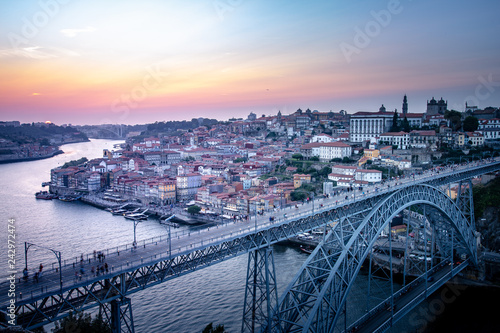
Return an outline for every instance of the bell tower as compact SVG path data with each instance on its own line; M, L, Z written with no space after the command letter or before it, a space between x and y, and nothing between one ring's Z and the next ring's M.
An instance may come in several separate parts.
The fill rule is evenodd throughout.
M407 97L405 93L403 101L402 110L403 115L407 114L408 110L408 106Z

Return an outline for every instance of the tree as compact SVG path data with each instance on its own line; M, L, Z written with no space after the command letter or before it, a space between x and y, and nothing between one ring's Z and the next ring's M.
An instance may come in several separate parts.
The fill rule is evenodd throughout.
M217 325L214 329L213 324L214 323L210 323L203 329L202 333L225 333L224 325Z
M452 125L452 130L456 131L456 130L460 129L462 125L461 122L461 112L454 110L446 110L444 116L444 118L450 121Z
M318 172L319 175L324 177L328 177L328 174L332 173L332 169L333 168L326 166L324 167L319 171Z
M351 163L353 160L346 156L344 158L343 156L342 163Z
M88 160L86 157L83 157L77 160L72 160L63 164L62 169L67 168L73 166L77 166L82 164L89 161Z
M304 192L300 191L294 191L290 193L290 198L291 196L292 201L304 201L307 196L308 195Z
M292 155L292 158L295 159L301 160L303 159L303 155L299 153L296 153Z
M201 209L201 207L194 205L192 206L190 206L187 210L188 213L193 215L198 214L200 213Z
M478 119L476 117L472 116L467 116L469 117L466 117L463 123L463 130L467 132L473 132L477 130L479 123Z
M392 125L390 131L393 132L399 132L400 130L400 128L398 124L398 115L397 111L395 111L393 116Z
M111 327L99 316L92 319L90 314L86 314L82 312L78 312L76 315L74 312L70 312L69 316L64 318L59 321L55 323L55 328L51 331L54 333L76 332L97 333L111 333Z
M402 125L401 127L402 131L406 132L410 132L411 128L408 120L406 116L405 116L403 120Z
M247 160L247 158L243 157L240 157L236 158L234 161L233 159L233 163L237 163L246 162Z

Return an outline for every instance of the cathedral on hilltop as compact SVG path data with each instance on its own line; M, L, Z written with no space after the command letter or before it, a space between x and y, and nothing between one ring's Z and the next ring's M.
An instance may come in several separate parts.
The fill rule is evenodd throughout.
M439 101L435 101L434 97L429 101L427 101L427 112L426 110L427 115L444 115L444 114L447 109L447 101L445 102L442 97Z

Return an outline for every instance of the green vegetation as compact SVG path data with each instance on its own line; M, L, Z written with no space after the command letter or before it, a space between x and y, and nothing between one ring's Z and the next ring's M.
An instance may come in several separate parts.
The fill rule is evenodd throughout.
M482 216L484 211L488 207L498 207L500 200L500 178L497 177L486 185L478 185L474 186L473 191L474 208L475 214L478 217Z
M97 316L96 318L92 319L90 314L86 314L82 312L78 312L76 315L74 312L70 312L69 316L64 318L59 321L55 323L55 328L51 331L54 333L78 332L95 333L111 333L111 327L101 317Z
M66 168L73 166L78 166L82 164L87 162L89 160L85 157L83 157L77 160L73 160L65 163L62 167L63 169Z
M469 117L466 117L463 123L463 130L467 132L472 132L476 131L479 125L479 121L476 117L472 116L467 116Z
M293 202L294 201L303 201L310 197L311 197L311 193L315 193L314 194L318 193L318 189L316 188L316 184L310 183L305 183L307 184L302 184L299 188L289 194Z
M408 120L406 116L405 116L402 122L401 126L401 130L405 132L409 132L411 131L411 127Z
M390 131L391 132L399 132L400 130L398 118L399 118L397 112L394 112L392 123L392 125Z
M195 206L190 206L187 210L188 213L193 215L198 214L200 213L201 209L201 207L194 205Z
M217 325L214 329L213 324L214 323L210 323L203 329L202 333L225 333L224 325Z
M233 163L240 163L244 162L243 163L247 161L248 159L244 157L238 157L240 158L235 158L237 159L233 160Z
M306 199L307 195L306 193L297 191L294 191L290 193L290 197L292 201L302 201Z
M191 121L176 121L160 122L156 122L152 124L148 124L146 131L142 132L140 136L155 136L161 133L167 134L167 133L171 134L179 130L185 130L183 131L191 130L200 126L205 126L209 127L219 123L219 121L215 119L200 118L200 119L193 118Z
M452 126L452 129L455 131L459 130L462 126L461 117L462 116L461 112L454 110L446 110L444 116L444 118L450 121Z
M66 127L58 126L54 124L40 125L30 124L23 124L17 127L11 126L5 126L0 128L0 137L18 144L38 143L41 145L50 145L50 139L54 139L59 142L63 136L76 140L87 141L88 139L86 135L71 127Z

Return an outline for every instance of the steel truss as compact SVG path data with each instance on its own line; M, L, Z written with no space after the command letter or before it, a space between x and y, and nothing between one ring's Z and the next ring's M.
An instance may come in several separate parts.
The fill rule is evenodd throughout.
M132 311L132 307L130 298L126 298L118 299L114 300L108 303L103 303L100 307L99 312L99 316L107 321L110 325L113 333L120 333L122 332L135 333Z
M278 297L273 251L271 247L268 247L249 252L247 272L247 279L245 291L245 299L243 315L242 332L258 332L262 326L271 327L272 311L277 304Z
M70 311L81 311L97 306L102 307L114 301L123 302L130 294L242 254L264 248L302 233L323 227L332 226L338 223L339 227L325 239L324 244L315 251L308 261L307 274L302 271L298 275L305 285L297 294L299 298L298 304L302 304L301 299L310 299L309 295L303 292L308 285L312 296L322 292L321 297L326 295L320 288L327 280L331 286L341 285L343 280L348 281L358 272L347 269L349 260L358 263L362 258L358 252L360 248L366 246L374 236L375 225L380 223L373 215L368 221L362 222L379 203L389 204L388 197L398 197L417 189L413 196L422 195L422 202L428 203L426 195L421 193L423 186L407 185L396 196L386 193L369 196L336 209L320 208L311 216L284 222L223 241L207 242L205 246L185 251L168 259L158 259L117 273L113 276L98 280L66 286L59 291L50 291L43 295L29 299L18 300L16 311L18 325L31 329L44 325L67 316ZM496 162L459 171L450 176L436 176L431 180L423 180L419 182L438 186L467 179L500 169L500 162ZM460 217L457 234L463 238L462 231L472 227L472 222L463 222L463 216L451 209L452 219ZM384 208L385 213L377 209L377 218L387 217L388 213L398 212L402 209L397 203ZM281 310L287 314L282 323L294 323L292 311ZM329 289L328 297L335 297L335 305L342 301L336 293ZM310 311L297 311L296 319L305 318L302 314ZM305 303L312 308L318 307L309 300ZM291 300L293 291L289 290L286 298ZM444 203L443 194L436 194L436 198L440 198ZM443 235L443 242L450 242ZM340 262L331 261L340 257ZM473 248L467 244L466 248ZM348 249L359 249L354 251Z
M348 292L364 261L373 247L374 243L381 232L399 212L412 205L422 204L432 207L441 213L445 219L439 219L440 223L447 220L447 228L442 231L440 241L445 249L444 243L452 247L455 236L458 240L457 244L461 244L473 263L477 263L476 246L473 226L454 201L441 191L428 185L416 185L403 188L382 200L371 209L363 211L354 216L347 216L340 219L340 223L325 238L306 261L299 272L282 297L276 310L272 331L279 332L333 332L336 324L343 310Z

